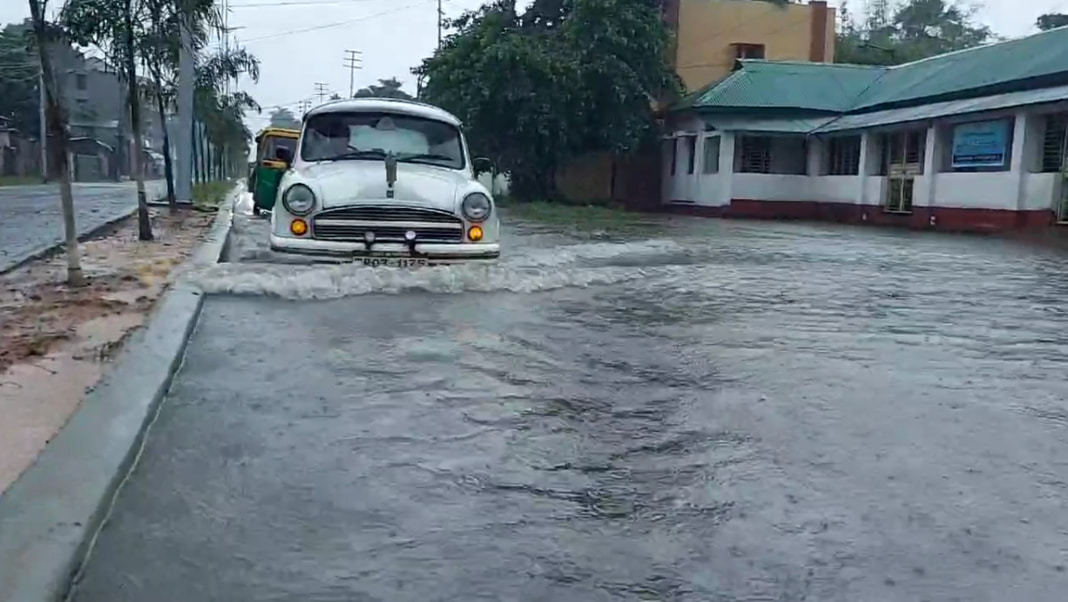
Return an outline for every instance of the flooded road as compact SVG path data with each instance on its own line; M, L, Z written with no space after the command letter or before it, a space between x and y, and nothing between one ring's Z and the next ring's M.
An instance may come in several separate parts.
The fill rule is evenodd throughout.
M660 218L585 219L552 210L549 216L507 215L508 255L499 266L468 266L404 272L357 267L277 265L263 248L264 223L239 216L235 262L189 276L213 294L137 469L121 494L73 599L82 602L225 600L380 601L485 600L608 601L1060 601L1068 587L1068 305L1068 256L993 239L791 224Z

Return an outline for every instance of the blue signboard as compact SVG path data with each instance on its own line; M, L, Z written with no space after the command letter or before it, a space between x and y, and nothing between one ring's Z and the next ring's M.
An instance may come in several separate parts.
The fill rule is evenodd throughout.
M987 167L1002 167L1006 164L1008 152L1009 122L1005 120L974 122L955 126L953 133L952 162L952 168Z

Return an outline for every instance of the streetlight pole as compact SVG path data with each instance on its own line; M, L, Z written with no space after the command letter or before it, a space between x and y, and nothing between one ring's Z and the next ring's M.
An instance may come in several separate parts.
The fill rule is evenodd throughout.
M181 203L192 204L193 154L193 133L195 70L190 27L187 15L181 20L177 103L178 113L177 151L176 156L177 171L175 184L176 192L176 202Z
M42 181L48 182L47 140L46 105L46 94L43 63L40 68L39 77L39 113L40 125L39 129L40 145L40 156Z

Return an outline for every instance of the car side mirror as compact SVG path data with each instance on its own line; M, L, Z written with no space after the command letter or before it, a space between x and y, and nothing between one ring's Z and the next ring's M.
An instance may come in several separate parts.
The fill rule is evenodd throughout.
M281 147L276 149L275 154L275 158L280 161L285 163L288 168L291 165L293 160L293 156L288 148Z
M476 174L488 172L492 174L495 170L495 165L493 161L486 157L479 157L472 159L472 166Z

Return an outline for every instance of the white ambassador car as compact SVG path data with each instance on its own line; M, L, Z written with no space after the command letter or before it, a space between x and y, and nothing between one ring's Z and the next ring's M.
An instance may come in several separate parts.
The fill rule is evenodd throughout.
M498 259L500 253L498 216L490 192L477 181L459 119L439 108L418 102L394 99L366 98L329 102L310 111L304 116L301 136L295 158L284 149L278 158L290 166L279 183L278 198L271 216L270 246L273 251L356 261L371 266L415 267L424 265Z

